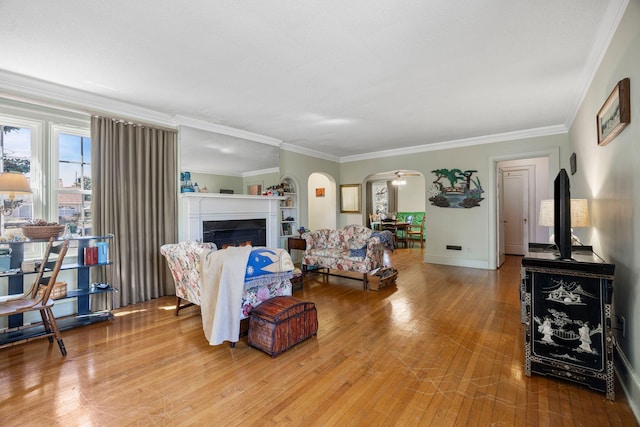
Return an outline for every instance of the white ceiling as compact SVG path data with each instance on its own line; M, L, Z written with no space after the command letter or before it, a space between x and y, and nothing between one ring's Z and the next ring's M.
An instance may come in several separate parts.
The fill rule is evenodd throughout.
M431 0L398 1L384 0L217 0L213 1L127 0L92 1L80 0L0 0L0 89L13 90L12 82L24 76L117 101L152 110L174 118L176 124L211 123L264 136L291 149L312 152L341 161L359 158L369 153L471 139L489 140L505 133L533 132L538 134L564 132L571 123L578 106L628 0L544 0L532 1L494 0L471 1Z

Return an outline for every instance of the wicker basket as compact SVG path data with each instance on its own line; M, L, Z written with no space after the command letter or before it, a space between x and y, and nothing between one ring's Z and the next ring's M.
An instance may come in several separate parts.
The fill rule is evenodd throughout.
M51 299L58 299L66 297L67 293L67 282L55 282L51 291L50 296ZM36 295L41 296L44 292L44 285L40 285L40 286Z
M28 226L22 227L22 229L24 236L30 239L48 239L52 237L57 237L64 231L65 227L64 225L59 225L55 226Z
M380 290L385 288L396 284L396 280L398 275L398 271L392 267L390 268L384 268L376 269L372 271L368 274L368 288L371 290Z

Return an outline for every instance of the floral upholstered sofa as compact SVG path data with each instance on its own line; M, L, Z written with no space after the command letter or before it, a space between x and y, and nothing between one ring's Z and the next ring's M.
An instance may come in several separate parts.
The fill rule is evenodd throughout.
M335 230L331 229L322 229L303 233L302 237L306 240L306 248L302 261L302 267L306 272L311 267L332 269L359 273L363 274L363 289L368 289L368 280L367 273L375 269L383 266L384 247L380 237L376 235L372 236L373 230L360 225L349 225L343 228Z
M166 259L175 283L177 301L175 315L182 309L194 305L202 306L202 288L201 269L202 255L216 249L215 243L201 243L190 241L186 241L174 244L166 244L161 247L161 253ZM291 284L288 275L273 275L273 280L263 280L259 283L255 281L256 286L245 288L242 294L242 306L237 308L241 311L241 319L247 318L255 306L272 297L292 294ZM183 299L187 303L183 305Z

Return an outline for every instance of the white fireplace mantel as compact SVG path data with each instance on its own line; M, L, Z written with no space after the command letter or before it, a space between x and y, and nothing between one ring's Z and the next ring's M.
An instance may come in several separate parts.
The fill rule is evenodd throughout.
M266 247L279 248L279 203L285 197L241 195L210 193L181 193L179 199L180 204L179 221L179 241L189 240L194 241L202 241L203 221L213 221L243 219L266 219Z

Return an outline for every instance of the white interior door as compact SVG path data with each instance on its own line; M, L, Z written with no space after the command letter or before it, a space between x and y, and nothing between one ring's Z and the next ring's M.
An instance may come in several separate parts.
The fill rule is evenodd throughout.
M506 254L521 255L525 255L528 251L528 245L529 239L528 234L529 190L529 170L503 171L503 202L504 246Z
M499 267L505 262L505 245L504 234L505 230L504 223L504 205L503 200L504 196L503 187L503 171L499 169L497 171L497 190L496 194L497 200L497 226L498 234L497 238L498 246L498 262L497 267Z

